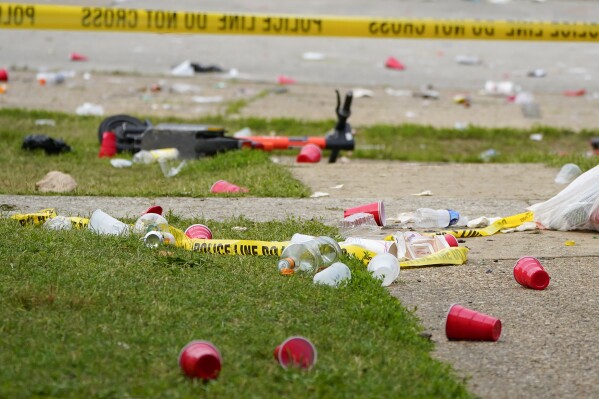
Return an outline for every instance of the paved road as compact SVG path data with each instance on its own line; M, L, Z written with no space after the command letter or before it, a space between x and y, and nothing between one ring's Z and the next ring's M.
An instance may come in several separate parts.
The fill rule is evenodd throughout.
M61 68L89 70L168 73L173 66L187 59L204 64L215 64L225 68L235 68L253 80L274 81L278 74L290 75L300 82L363 85L389 85L396 88L416 88L430 83L440 89L481 90L487 80L510 80L527 90L546 93L585 88L590 91L599 91L598 65L595 61L599 52L599 44L448 40L412 40L333 38L310 38L198 35L194 36L120 33L94 33L55 31L20 31L4 30L0 45L1 63L7 66ZM318 15L350 15L404 18L497 19L528 20L596 21L599 14L599 5L591 1L515 1L501 2L453 0L407 1L378 0L322 1L317 0L295 1L204 1L178 0L168 2L169 9L191 11ZM157 9L165 6L166 2L151 0L112 1L92 0L84 3L88 5ZM481 65L473 66L458 65L454 59L459 55L476 55L484 61ZM406 65L407 69L401 72L385 69L382 63L391 55ZM90 57L90 62L76 64L68 61L68 54L74 50ZM304 52L318 52L326 57L321 61L307 61L302 58ZM529 78L526 73L536 68L542 68L548 73L546 78ZM76 1L46 1L45 4L82 4ZM41 3L37 1L16 1L16 3Z

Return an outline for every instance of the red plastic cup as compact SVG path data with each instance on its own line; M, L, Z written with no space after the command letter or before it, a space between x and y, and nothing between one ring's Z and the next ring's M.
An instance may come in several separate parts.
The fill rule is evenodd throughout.
M458 247L459 245L459 244L456 238L451 234L445 234L444 236L450 247Z
M7 80L8 82L8 73L6 69L2 68L0 68L0 81L6 82Z
M302 147L296 159L297 163L318 163L321 159L322 152L320 147L315 144L309 143Z
M405 67L400 61L393 57L389 57L386 61L384 66L390 69L400 70L404 70L406 68Z
M202 224L194 224L190 226L185 230L185 235L190 238L195 239L193 238L200 239L211 239L213 238L211 230L206 226Z
M107 131L103 133L101 147L99 152L98 157L102 158L103 157L111 157L115 155L117 151L116 136L114 132Z
M150 206L144 213L144 214L153 213L160 215L162 215L163 211L163 208L160 206Z
M70 60L73 61L87 61L87 57L79 53L73 52L70 55Z
M276 347L273 353L275 358L283 368L296 367L308 369L312 368L316 362L317 358L317 352L315 346L306 338L299 336L294 336L288 338L281 344Z
M517 282L523 286L537 290L543 290L549 285L550 277L541 264L539 260L533 257L521 257L516 263L513 270L514 277Z
M446 320L446 335L449 340L495 341L499 339L501 332L501 321L495 318L455 304L449 308Z
M381 226L385 226L385 210L383 201L380 201L344 210L344 218L352 215L358 213L368 213L373 215L377 225Z
M277 79L277 83L280 85L292 84L296 83L296 80L290 77L283 75L279 75Z
M246 188L240 187L224 180L219 180L212 185L210 192L215 193L230 193L247 192L250 191Z
M191 378L198 378L206 380L216 379L221 371L222 359L219 351L213 344L207 341L196 340L189 343L181 350L179 357L179 365L185 375Z

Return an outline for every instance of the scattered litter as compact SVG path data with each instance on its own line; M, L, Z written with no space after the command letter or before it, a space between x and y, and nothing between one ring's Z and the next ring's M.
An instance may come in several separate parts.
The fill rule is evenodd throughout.
M77 186L77 182L69 175L58 171L52 171L45 175L43 179L39 181L35 185L35 190L42 192L53 192L62 193L74 191Z
M481 58L475 55L458 55L455 57L455 61L459 64L464 65L480 65L481 63Z
M500 154L494 149L488 149L480 154L480 158L485 162L489 162L494 158L498 156Z
M250 128L248 127L246 127L238 131L233 134L233 137L238 138L249 137L253 136L253 134Z
M501 219L500 217L483 217L485 216L477 218L471 220L467 223L467 227L472 229L473 228L481 228L486 227Z
M469 128L469 123L467 122L455 122L454 127L454 129L459 130L465 130Z
M51 230L72 230L72 225L71 220L67 217L58 215L56 217L48 219L43 225L44 228Z
M569 163L562 166L562 167L554 179L555 183L560 184L568 184L572 182L579 176L582 174L582 171L578 165L571 163Z
M419 193L415 193L410 195L417 196L433 196L432 191L428 190L426 190Z
M580 175L565 188L549 200L535 204L526 209L534 213L534 219L542 228L565 231L572 230L592 230L599 231L599 187L596 183L599 177L599 165Z
M76 108L76 114L82 116L100 116L104 115L104 110L102 106L87 102Z
M188 60L186 60L172 69L171 74L175 76L186 77L190 77L197 73L204 73L221 72L225 72L221 67L214 65L203 65L198 63L194 63Z
M210 191L212 193L239 193L241 192L246 193L250 191L247 188L238 186L234 184L224 180L218 180L211 186Z
M56 122L54 120L50 119L39 119L35 121L35 125L40 126L52 126L52 127L56 126Z
M67 152L71 151L71 147L65 143L62 139L56 139L49 137L45 135L37 134L32 134L34 135L29 135L24 138L21 148L25 150L30 150L43 149L46 153L48 155L58 154L62 152Z
M172 177L177 175L185 165L186 164L186 160L182 160L177 166L171 166L168 160L159 160L159 164L164 176L168 178Z
M484 93L488 95L492 95L509 96L514 95L521 90L511 81L486 81L484 88Z
M534 222L526 222L521 224L521 225L514 228L504 229L500 230L501 233L505 233L520 232L526 231L537 230L538 228L537 224Z
M330 195L329 193L323 192L317 192L319 191L315 192L311 195L310 194L310 198L317 198L326 197Z
M88 59L86 56L76 52L72 52L69 57L70 60L73 61L87 61Z
M439 99L439 95L440 96L438 91L434 90L433 86L429 84L429 85L422 86L419 92L415 92L413 95L414 97L426 99Z
M547 76L546 71L542 69L535 69L533 70L528 72L527 76L530 77L539 78Z
M306 52L302 54L302 58L305 60L314 61L318 61L323 60L325 59L325 55L321 53L315 52Z
M192 101L204 104L211 103L219 103L223 101L223 97L221 96L196 96L192 97Z
M586 90L584 89L581 89L577 90L570 90L564 91L564 95L570 97L580 97L585 95L586 94Z
M405 114L406 118L412 119L418 117L418 114L416 112L412 111L406 111Z
M64 83L66 79L65 74L60 72L58 73L45 72L41 72L36 75L36 79L40 85L44 86L45 85L55 85Z
M470 96L462 94L456 94L453 99L456 104L458 104L462 105L467 108L469 108L471 104L471 100Z
M320 162L322 154L321 148L317 145L312 143L304 144L296 158L296 162L301 163L316 163Z
M231 228L231 230L236 231L247 231L248 228L243 226L235 226Z
M0 84L0 94L4 94L6 93L8 89L8 85L3 83L4 84Z
M171 160L175 160L178 159L180 154L177 148L161 148L163 149L145 150L141 150L135 153L133 157L133 162L136 163L150 164L155 162Z
M543 139L543 134L541 133L534 133L529 136L530 140L535 141L542 141Z
M408 97L413 95L413 92L410 90L397 90L390 88L386 88L385 91L388 95L392 96L401 97Z
M362 98L366 97L370 98L374 96L374 94L372 90L361 88L356 88L352 90L353 92L353 97L356 98Z
M171 92L179 94L194 93L198 93L202 91L202 90L201 86L184 83L175 83L171 85L170 90Z
M277 84L282 85L292 84L296 83L296 80L293 78L283 75L279 75L277 78Z
M8 71L6 69L2 68L0 68L0 81L5 82L9 81L8 80Z
M91 73L87 72L85 72L82 76L84 80L89 80L87 81L91 80L92 77Z
M117 159L111 159L110 162L113 167L118 168L124 168L131 167L133 164L133 162L129 160L116 158Z
M400 61L393 57L388 57L385 63L385 67L389 69L398 70L405 70L405 65L400 62Z
M568 240L564 242L564 245L567 246L574 246L576 245L575 241L569 240Z
M344 184L340 184L335 186L329 187L332 189L340 189L344 187Z

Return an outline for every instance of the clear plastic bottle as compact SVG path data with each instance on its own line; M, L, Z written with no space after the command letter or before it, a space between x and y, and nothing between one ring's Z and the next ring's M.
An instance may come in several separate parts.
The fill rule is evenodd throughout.
M415 212L414 217L415 223L417 227L426 228L444 228L455 225L460 226L466 225L467 221L465 218L461 218L459 212L449 209L440 209L420 208Z
M292 243L283 250L281 257L278 263L278 268L280 272L286 269L290 269L294 271L301 271L314 274L321 268L326 268L338 260L341 254L341 249L338 243L334 239L324 236L304 240L306 241Z
M154 162L163 161L174 160L179 157L179 151L175 148L163 148L165 149L145 150L141 150L134 154L133 158L133 162L138 163L149 164Z
M63 73L41 72L39 73L38 73L36 77L40 85L55 85L63 83L65 80L65 76Z

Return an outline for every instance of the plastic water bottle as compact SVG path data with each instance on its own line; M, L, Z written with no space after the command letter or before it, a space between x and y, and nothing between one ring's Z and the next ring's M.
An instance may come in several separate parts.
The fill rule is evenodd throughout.
M461 218L459 212L449 209L438 209L436 210L428 208L420 208L415 212L414 217L415 223L417 227L426 228L444 228L455 225L461 226L466 225L467 221L463 218Z
M321 236L302 242L292 243L283 250L281 257L278 263L278 268L281 273L284 269L297 270L314 274L321 268L326 268L338 260L341 253L341 249L338 243L330 237Z
M163 161L174 160L179 157L179 152L177 148L163 148L165 149L145 150L141 150L134 154L133 158L133 162L138 163L149 164L154 162Z

